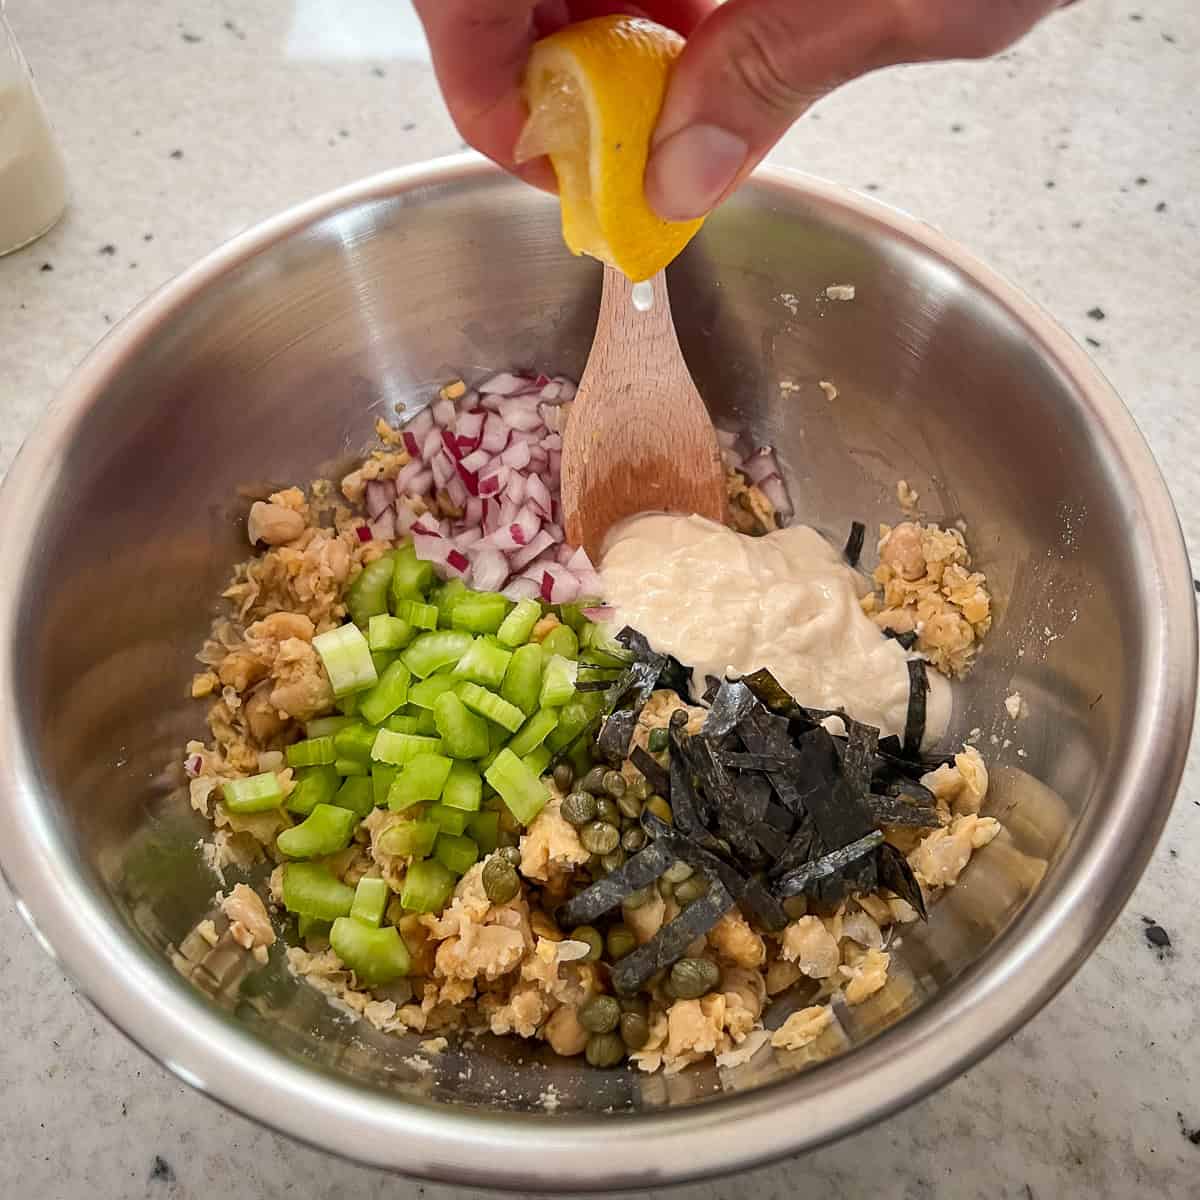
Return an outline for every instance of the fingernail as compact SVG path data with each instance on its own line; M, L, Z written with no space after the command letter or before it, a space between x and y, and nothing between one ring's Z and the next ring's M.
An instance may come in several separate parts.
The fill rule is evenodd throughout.
M718 126L700 124L687 127L670 136L655 148L648 164L645 183L647 198L652 208L662 217L669 220L686 220L703 216L713 208L736 179L747 158L749 146L742 138Z

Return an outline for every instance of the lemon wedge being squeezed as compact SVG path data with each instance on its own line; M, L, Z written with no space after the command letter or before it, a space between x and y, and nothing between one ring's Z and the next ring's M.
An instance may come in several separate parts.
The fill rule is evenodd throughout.
M704 219L676 222L661 219L647 204L643 183L651 137L663 103L672 64L684 47L684 39L673 31L643 19L613 15L572 24L534 44L523 87L530 114L515 148L518 162L547 154L556 173L560 195L564 241L574 255L587 254L615 267L636 283L647 279L673 260L700 228Z

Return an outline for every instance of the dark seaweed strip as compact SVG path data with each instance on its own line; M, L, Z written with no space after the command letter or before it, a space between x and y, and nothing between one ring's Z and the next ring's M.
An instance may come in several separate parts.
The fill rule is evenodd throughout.
M665 844L651 843L619 868L604 876L559 908L556 915L558 922L568 928L588 923L620 904L633 893L657 880L675 861L675 857Z
M659 971L670 966L684 955L690 942L707 934L733 906L734 899L719 881L713 880L706 895L690 905L657 932L648 942L629 953L612 967L611 976L614 988L619 994L629 995L637 992Z
M787 760L769 755L738 752L726 752L719 755L723 764L730 769L766 772L788 769L789 764Z
M710 814L709 824L714 817L720 833L730 844L738 856L751 866L763 865L764 856L749 827L755 816L744 807L744 800L764 806L769 797L769 784L761 794L753 789L739 791L730 775L714 754L711 744L702 737L686 738L685 752L698 781L699 790L707 799L706 812Z
M786 833L764 821L754 823L751 829L752 836L770 860L776 860L789 848L789 839Z
M710 675L705 675L705 689L702 695L702 698L705 704L711 705L713 702L717 693L721 686L722 682L718 677Z
M918 639L918 635L915 631L899 632L886 628L883 632L884 637L888 639L894 640L906 651L911 651L915 645Z
M644 635L627 625L616 636L615 640L628 649L653 676L653 681L642 697L642 704L648 699L651 692L657 687L673 690L686 703L691 703L691 688L692 670L670 655L664 655L653 651Z
M772 673L764 668L743 677L742 681L762 704L773 712L794 719L810 719L809 710L804 709L776 679Z
M581 680L576 682L575 686L575 690L582 693L597 692L605 692L610 690L612 686L612 682L603 680Z
M908 660L908 668L910 688L903 743L903 752L906 757L911 757L919 754L925 734L926 724L926 702L929 685L926 664L923 659L916 658Z
M633 764L643 775L655 793L669 799L670 795L670 777L668 771L651 755L647 749L639 745L634 745L630 752L630 760Z
M768 800L763 818L767 823L772 825L777 829L790 835L796 824L796 818L792 813L772 800Z
M905 826L917 828L928 828L939 824L936 807L932 802L928 804L921 803L919 797L904 793L894 796L872 793L867 796L867 804L877 825L886 826Z
M876 779L898 777L917 780L923 775L943 765L953 765L954 755L919 755L912 758L901 757L902 747L899 739L893 735L880 739L877 752Z
M895 847L885 842L879 846L877 854L878 876L881 884L908 902L919 914L922 920L927 920L927 912L922 889L904 855Z
M681 755L672 752L670 760L670 800L674 822L682 833L707 845L715 847L715 840L706 828L698 807L700 802L693 784L689 766Z
M878 742L878 732L876 728L848 720L846 745L842 758L842 779L852 790L856 798L860 800L866 796L870 788Z
M743 819L747 822L753 824L766 821L768 810L772 805L771 797L772 789L767 780L758 775L744 775L735 778L733 786L736 794ZM791 827L790 821L787 828Z
M805 894L811 892L815 883L833 875L864 856L873 852L883 841L882 831L874 830L855 841L830 852L790 872L775 882L774 889L776 896L783 898Z
M815 884L813 893L818 901L825 904L835 904L855 893L871 893L878 889L877 858L872 854L867 854L849 863L842 869L820 880Z
M600 756L610 764L616 766L625 760L641 708L631 708L614 712L605 718L596 741L596 748Z
M767 890L761 879L756 876L748 880L745 887L737 899L743 914L763 930L770 932L776 932L784 928L788 922L788 917L780 901Z
M866 528L864 524L853 520L844 550L844 556L851 567L858 567L865 539Z
M792 836L787 848L767 871L770 877L782 875L819 857L822 848L811 819L806 817L798 826Z
M700 731L701 735L715 742L721 741L731 734L755 704L755 697L742 681L725 681L720 686L712 701L709 713Z
M667 655L656 686L662 688L667 688L675 692L683 702L688 704L692 703L692 668L684 665L672 656Z

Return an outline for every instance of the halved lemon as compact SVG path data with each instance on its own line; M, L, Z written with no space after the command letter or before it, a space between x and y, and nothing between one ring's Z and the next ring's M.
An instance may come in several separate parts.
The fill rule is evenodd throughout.
M643 183L652 134L662 107L673 62L685 46L682 36L649 20L612 15L572 24L534 44L523 89L530 113L516 147L517 162L547 154L558 179L564 240L573 254L588 254L617 268L636 283L649 278L675 258L702 225L704 219L676 222L661 219L646 202Z

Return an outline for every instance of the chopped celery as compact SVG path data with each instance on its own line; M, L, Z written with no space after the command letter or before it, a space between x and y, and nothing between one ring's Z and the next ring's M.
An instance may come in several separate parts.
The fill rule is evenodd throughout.
M485 774L487 781L501 796L509 810L519 823L527 826L545 805L548 799L547 789L538 776L515 755L508 748L501 750Z
M435 860L459 876L463 875L475 864L479 856L479 849L475 842L466 836L443 833L438 837L434 847L433 856Z
M549 749L556 753L571 744L603 711L603 693L588 693L584 695L578 694L559 710L559 725L548 737L546 743Z
M334 743L338 758L365 762L370 759L372 747L378 731L362 722L356 722L338 731L334 736Z
M399 658L399 652L393 651L371 651L371 659L376 671L377 676L381 677L389 666Z
M456 689L456 693L466 706L474 712L503 727L511 733L519 729L524 720L524 714L520 708L497 695L473 683L463 682Z
M400 768L391 765L380 763L374 763L371 768L372 798L374 807L386 807L388 792Z
M324 864L315 863L293 862L284 865L282 890L285 907L292 912L318 920L331 921L350 912L354 898L354 889L340 882Z
M386 613L389 588L392 580L394 567L394 556L390 551L366 566L350 585L345 594L346 610L356 626L366 627L372 616Z
M515 755L523 758L541 745L558 724L558 710L550 708L542 708L527 720L519 731L511 740L509 747Z
M436 701L441 695L457 686L458 681L451 674L435 674L415 684L410 688L408 702L422 709L433 709Z
M428 819L434 822L441 832L456 835L461 835L465 829L471 814L461 810L448 807L443 804L437 804L430 807L427 814Z
M350 693L335 700L335 707L343 714L348 717L353 718L357 717L359 701L359 693Z
M578 638L575 633L568 625L560 624L552 629L541 642L542 649L547 656L556 654L566 658L574 659L578 656L579 650Z
M479 810L482 799L482 777L474 764L463 761L454 761L442 793L441 802L444 806L470 812Z
M433 631L437 629L439 613L436 606L416 599L403 601L401 608L401 616L415 630Z
M417 708L416 713L417 724L416 733L422 736L435 736L437 732L435 717L431 709L423 709Z
M501 690L502 697L515 706L526 716L532 715L538 706L544 663L544 656L541 647L532 643L516 649L507 669Z
M398 616L406 616L400 609L401 602L407 599L420 598L434 582L435 577L432 564L418 559L414 547L409 542L397 550L394 557L394 568L390 588L393 612Z
M352 812L360 818L364 818L372 811L374 804L372 781L368 775L346 778L331 803Z
M451 615L451 624L453 628L479 634L494 634L499 630L508 612L511 602L498 593L484 592L471 592L457 603Z
M363 760L348 758L339 758L335 760L334 767L339 775L345 777L353 777L364 776L369 773L369 763Z
M489 751L488 725L485 719L470 711L453 691L445 691L434 703L433 711L436 724L446 754L455 759L472 759L484 757Z
M499 687L504 680L506 670L512 657L512 652L477 638L460 658L453 672L454 676L488 687Z
M438 754L441 749L441 738L419 736L393 732L387 729L379 729L371 753L372 760L398 765L402 765L421 755Z
M299 936L304 940L311 936L319 936L327 938L330 932L331 922L326 920L321 920L303 915L299 915L297 924Z
M341 697L373 685L377 680L377 675L366 638L356 624L350 623L315 636L312 643L325 666L335 697Z
M401 902L406 911L440 913L452 894L457 881L453 873L433 859L424 859L413 863L406 874Z
M528 769L539 777L546 773L552 758L551 752L543 745L524 755L521 760Z
M327 734L322 736L312 737L289 745L285 751L285 758L288 765L294 767L318 766L333 763L337 756L333 734Z
M378 724L406 703L411 675L409 670L402 661L393 661L383 672L377 684L362 695L360 703L360 712L365 719L373 724Z
M379 836L378 847L382 853L414 858L423 858L431 853L437 837L441 831L437 823L431 820L420 819L404 821L388 828Z
M504 645L513 649L527 642L535 625L541 616L541 605L534 599L522 599L505 618L497 632L498 640Z
M385 880L377 876L363 876L356 886L355 897L350 913L351 917L377 927L381 924L390 895L390 890Z
M409 761L399 773L389 790L388 805L392 811L400 811L418 803L438 800L446 783L452 764L451 758L436 754L426 754Z
M499 813L492 811L473 813L468 820L467 831L478 846L481 854L487 854L492 852L497 848L499 832Z
M336 715L316 718L306 723L305 732L307 739L315 739L336 734L338 730L353 722L354 717Z
M468 589L461 579L452 579L445 583L430 596L430 600L437 606L439 615L439 627L443 629L450 629L454 608L468 593Z
M369 987L382 985L408 974L411 969L411 958L406 945L395 926L376 928L348 916L334 920L330 933L330 943L334 951L347 967L353 970L359 982Z
M419 727L420 722L417 717L404 714L393 714L385 719L382 723L384 728L397 733L416 734L420 732Z
M401 650L415 637L415 629L407 620L387 614L377 614L370 617L368 628L368 645L373 652Z
M355 813L346 808L328 804L317 804L302 823L279 833L276 839L276 848L289 858L313 858L335 853L347 846L359 819Z
M412 673L422 679L434 673L439 667L458 662L473 644L471 635L461 631L439 631L421 634L403 653L402 658Z
M231 781L222 785L222 792L225 805L229 812L237 814L250 814L278 808L284 803L284 795L278 776L273 772L264 772L250 777Z
M574 697L578 668L576 661L554 654L546 663L543 675L539 699L541 707L562 707Z
M591 740L586 737L578 737L567 752L565 760L571 765L575 779L582 779L595 764L591 751Z
M342 781L331 764L299 769L296 775L296 785L286 799L286 806L291 812L301 815L307 815L317 804L331 803Z
M577 603L567 603L559 606L559 618L563 625L570 628L582 642L582 633L587 623L582 611L582 606Z

